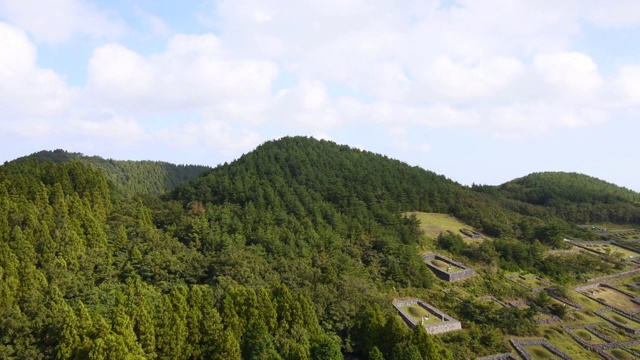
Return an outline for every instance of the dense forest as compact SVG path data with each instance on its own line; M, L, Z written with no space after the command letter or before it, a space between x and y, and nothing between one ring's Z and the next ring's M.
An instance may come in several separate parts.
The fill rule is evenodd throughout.
M533 313L515 308L491 309L468 298L453 299L423 263L419 253L427 241L415 216L405 215L410 211L449 213L495 237L496 241L468 245L452 234L433 239L441 250L475 264L525 270L551 277L561 283L577 282L593 266L609 273L617 263L580 256L542 258L545 250L561 248L564 234L586 234L555 208L525 196L507 195L503 188L467 188L442 176L376 154L309 138L297 137L268 142L233 162L211 169L151 162L118 162L57 151L37 154L0 165L0 359L342 359L345 355L365 359L428 359L465 358L504 351L503 335L526 335L534 331ZM428 335L420 325L411 331L389 306L394 297L417 294L458 317L466 324L463 331L442 336ZM465 285L483 294L524 296L521 288L499 285L495 271ZM637 206L634 198L617 198L610 206Z
M558 172L545 172L541 173L534 173L498 186L474 186L474 190L495 195L522 203L530 204L542 207L569 222L582 224L608 222L616 224L640 224L640 194L628 189L583 174Z
M212 169L206 166L192 165L176 165L159 161L128 161L106 159L96 156L86 156L82 154L69 152L59 149L52 151L41 151L15 160L16 162L25 161L50 162L58 163L63 162L76 161L86 164L103 171L110 183L116 187L117 191L124 195L129 196L139 194L159 195L169 191L180 184L186 182Z

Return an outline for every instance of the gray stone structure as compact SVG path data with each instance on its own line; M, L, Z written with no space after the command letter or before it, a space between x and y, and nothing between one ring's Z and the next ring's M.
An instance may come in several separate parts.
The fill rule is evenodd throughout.
M427 254L422 257L423 261L435 274L439 278L445 281L452 282L465 279L475 275L476 274L474 270L461 263L455 261L446 257L433 253ZM450 272L439 268L435 266L429 262L433 260L439 260L462 269L454 272Z
M600 299L585 293L586 291L594 289L598 287L604 287L612 289L621 293L629 297L632 302L636 304L640 304L640 297L612 285L604 283L595 283L581 286L574 288L574 290L581 293L590 299L599 303L605 307L605 309L599 311L606 311L607 309L611 309L620 314L635 321L634 315L640 313L640 308L630 313L623 311L619 309L611 308L611 305L604 301ZM608 321L614 321L607 318ZM640 333L639 329L636 333Z
M507 278L518 285L527 289L531 290L533 294L536 294L543 290L554 285L553 283L547 280L535 275L529 275L514 274L507 276ZM519 279L526 281L529 280L534 279L543 284L543 286L535 287L528 286L528 285L516 280Z
M633 316L627 313L611 307L606 307L606 308L596 311L595 314L601 317L607 321L624 330L629 334L636 335L640 334L640 328L633 328L617 321L605 315L612 312L633 322L639 322Z
M503 353L502 354L498 354L482 357L476 359L478 360L517 360L517 359L513 354L509 353Z
M598 283L609 281L617 280L622 278L640 274L640 268L636 269L635 269L622 272L614 274L608 275L603 276L589 279L588 282L600 282Z
M534 357L530 354L523 348L526 346L541 346L545 348L552 353L558 357L565 360L572 360L572 358L565 354L560 350L543 339L525 340L517 340L511 339L510 341L513 346L522 357L523 359L530 360L534 360Z
M629 352L635 356L640 358L640 354L628 347L640 344L640 339L636 339L624 342L617 342L603 333L597 330L596 326L611 326L607 323L594 323L596 324L578 325L563 325L562 328L566 332L575 340L586 349L599 355L608 360L617 360L614 356L607 354L605 351L610 349L621 348ZM576 329L585 329L606 342L602 344L593 344L584 340L572 331Z
M459 231L469 238L476 239L484 239L484 235L476 231L464 228L461 228Z
M444 320L442 321L443 322L423 325L428 334L439 334L462 329L460 321L450 316L433 306L417 298L409 298L411 299L394 300L393 305L407 324L412 328L419 324L409 315L401 308L406 306L417 305L422 307L439 318Z

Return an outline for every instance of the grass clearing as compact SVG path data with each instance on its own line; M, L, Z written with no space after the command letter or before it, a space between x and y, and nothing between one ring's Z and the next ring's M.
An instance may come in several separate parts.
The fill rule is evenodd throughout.
M556 359L560 359L559 357L552 353L546 348L542 346L536 345L534 346L525 346L524 348L533 358L537 360Z
M560 329L553 327L549 327L542 330L544 338L551 344L567 355L574 359L600 359L600 356L585 349L568 334ZM557 357L553 357L554 360Z
M576 335L586 342L593 345L602 344L606 343L607 342L603 339L599 337L590 331L586 329L574 329L573 332Z
M572 292L570 295L570 299L568 300L573 300L582 305L585 309L593 311L596 311L601 309L605 307L601 304L589 298L583 294L576 292Z
M633 346L628 346L628 348L636 352L640 353L640 345L631 345Z
M602 333L608 337L616 341L617 342L622 342L627 341L630 339L629 338L624 331L609 325L599 325L592 327L596 330Z
M481 242L484 240L480 239L476 239L466 238L460 231L461 228L471 229L475 231L478 230L462 222L456 218L448 214L416 212L409 212L405 215L410 215L415 214L421 223L420 227L424 231L426 236L434 239L437 238L440 233L450 231L455 234L462 235L466 243Z
M632 354L625 350L620 348L615 348L610 350L607 350L604 352L612 356L616 359L621 360L633 360L637 358Z
M590 324L599 323L603 321L600 317L594 314L587 311L577 311L575 312L568 313L564 320L568 322L583 324Z
M640 328L640 324L639 322L626 317L621 315L614 312L605 312L603 315L607 318L617 322L624 325L625 326L631 328L636 329Z
M589 244L585 246L589 247L588 248L598 252L598 253L605 254L609 253L613 255L618 254L624 259L627 259L631 257L636 257L640 256L640 253L626 249L620 247L612 244L603 245L599 244Z
M628 313L631 313L640 310L640 305L637 304L631 301L632 298L625 294L614 289L600 286L600 287L585 291L585 293L594 298L604 302L610 306Z
M637 295L635 296L640 296L640 289L639 289L636 287L628 284L624 284L624 285L620 287L623 290L632 294Z

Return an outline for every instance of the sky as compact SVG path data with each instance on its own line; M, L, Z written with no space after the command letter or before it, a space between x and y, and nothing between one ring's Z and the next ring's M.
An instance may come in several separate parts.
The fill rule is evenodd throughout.
M328 140L381 154L442 174L462 184L498 184L539 171L581 172L640 192L640 0L401 0L291 0L175 1L153 0L0 0L0 163L38 151L58 149L122 160L160 160L180 164L216 165L232 161L265 141L298 134Z

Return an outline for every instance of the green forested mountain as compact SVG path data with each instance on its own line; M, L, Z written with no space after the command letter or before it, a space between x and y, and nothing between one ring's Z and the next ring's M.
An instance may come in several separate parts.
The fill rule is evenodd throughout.
M583 174L560 172L540 172L516 179L496 187L478 187L479 190L491 193L529 204L538 205L550 210L556 215L573 223L588 223L609 222L621 224L640 224L640 194L628 189Z
M106 159L96 156L89 157L79 153L73 153L58 149L53 151L41 151L16 160L21 161L34 160L40 162L51 161L57 163L61 162L78 161L105 171L108 177L120 192L127 195L142 194L158 195L171 190L179 184L186 182L211 169L205 166L193 165L176 165L159 161L123 161Z
M546 250L560 246L564 231L578 231L544 207L501 195L468 189L439 175L375 154L324 141L298 137L267 142L254 151L181 184L161 197L152 196L168 186L161 170L151 185L141 181L139 189L126 179L142 179L145 172L163 168L163 163L114 162L55 151L0 165L0 359L342 359L345 355L365 359L428 359L465 358L505 351L502 336L530 334L534 329L533 312L512 308L491 310L444 289L425 266L419 254L426 242L416 217L403 215L410 210L450 213L497 238L492 242L467 245L457 238L439 238L438 247L477 265L495 268L468 284L476 292L498 296L523 297L523 290L500 282L495 266L543 274L563 283L576 281L595 268L606 274L615 264L580 255L542 259ZM464 331L445 336L429 336L421 326L411 331L394 312L390 300L405 295L420 296L463 320Z

